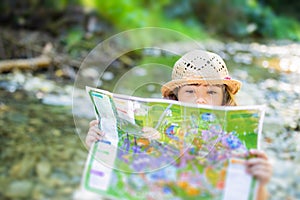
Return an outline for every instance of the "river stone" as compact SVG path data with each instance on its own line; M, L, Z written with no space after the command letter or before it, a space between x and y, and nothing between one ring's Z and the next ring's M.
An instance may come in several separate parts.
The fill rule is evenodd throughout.
M49 175L51 171L51 164L47 161L43 161L39 162L36 166L36 171L38 175L39 178L43 178Z
M8 188L5 193L5 196L13 198L29 197L30 193L31 194L33 187L34 186L32 182L28 180L23 180L19 181L13 181L8 187Z
M12 177L17 178L24 178L31 172L34 167L35 161L35 159L33 159L28 156L26 156L20 161L14 164L10 170L9 169L9 173Z
M33 189L32 194L32 198L35 199L45 199L44 194L43 195L45 188L45 186L41 184L36 184L34 188Z

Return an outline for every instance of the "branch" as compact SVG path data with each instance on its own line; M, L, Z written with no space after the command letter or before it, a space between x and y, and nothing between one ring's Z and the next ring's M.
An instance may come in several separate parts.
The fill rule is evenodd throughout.
M31 69L44 68L49 66L52 62L51 58L50 57L45 55L41 55L41 56L35 58L21 59L4 60L0 61L0 73L2 72L11 71L14 69Z
M18 59L4 60L0 61L0 73L4 72L11 71L14 69L29 69L34 70L40 68L44 68L48 67L52 64L62 64L62 63L66 64L79 68L81 64L81 62L77 60L72 59L68 56L63 54L57 54L53 51L53 47L51 43L48 43L43 49L41 55L37 57L33 58L22 59Z

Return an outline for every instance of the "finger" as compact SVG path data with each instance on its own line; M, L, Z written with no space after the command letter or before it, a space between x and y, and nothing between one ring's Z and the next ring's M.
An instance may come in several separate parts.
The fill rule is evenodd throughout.
M96 137L88 136L90 137L86 137L86 144L89 146L91 146L92 143L98 140L97 139Z
M264 167L270 169L272 169L271 164L265 160L260 158L255 158L245 161L246 167L249 169L255 168L254 169L257 167Z
M92 143L96 142L96 141L100 139L96 138L99 136L88 135L90 136L87 136L85 141L89 149L91 147Z
M93 126L91 128L90 126L89 132L93 132L101 136L104 136L106 134L98 128L99 127Z
M91 143L102 139L102 136L99 135L93 132L94 133L90 133L86 138L86 141L88 142L92 142Z
M252 175L259 181L263 184L265 184L269 182L271 178L271 174L268 174L263 171L257 171L252 174Z
M248 169L247 168L247 172L256 178L263 183L266 183L270 181L272 174L272 170L265 166L256 166L252 167Z
M249 159L245 161L246 165L250 166L254 165L263 164L267 164L268 162L266 159L262 158L255 157L250 159Z
M90 127L97 125L98 125L99 121L97 120L92 120L89 124Z
M272 167L267 163L260 163L262 164L249 165L247 166L247 170L251 172L259 171L261 170L266 172L270 172L272 171Z
M272 172L272 167L270 163L263 160L259 160L255 159L253 163L249 164L249 162L246 167L247 172L253 175L257 174L258 173L262 173L266 175L271 176Z
M266 153L260 150L254 149L252 149L248 152L250 152L250 155L261 158L268 159L268 157Z

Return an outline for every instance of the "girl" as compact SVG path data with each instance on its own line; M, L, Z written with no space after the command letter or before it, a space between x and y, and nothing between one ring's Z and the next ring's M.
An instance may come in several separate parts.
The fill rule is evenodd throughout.
M204 104L218 106L237 106L233 96L237 93L241 86L241 82L230 78L226 65L221 57L216 54L210 52L199 50L195 50L190 52L189 52L180 58L174 65L172 73L172 80L161 87L162 96L167 99L177 100L182 102L198 104ZM259 185L257 199L260 200L264 200L268 198L266 186L270 179L272 174L272 167L266 154L262 151L251 149L250 153L253 157L245 162L247 172L255 177L259 181ZM94 120L90 122L90 127L86 139L86 143L88 147L94 142L100 139L104 134L98 127L98 120ZM148 132L149 130L144 131Z

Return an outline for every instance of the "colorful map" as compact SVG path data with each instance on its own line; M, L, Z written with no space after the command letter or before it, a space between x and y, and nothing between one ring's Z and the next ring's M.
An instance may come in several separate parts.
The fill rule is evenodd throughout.
M228 107L186 104L171 100L155 99L134 97L111 93L107 91L94 88L86 87L95 109L96 116L99 120L99 128L105 132L105 137L97 142L91 147L84 172L82 182L83 188L113 199L215 199L227 200L232 198L249 200L255 198L255 180L245 172L243 161L248 158L248 150L252 148L259 148L259 144L264 114L264 106L259 105L251 106L235 106Z

